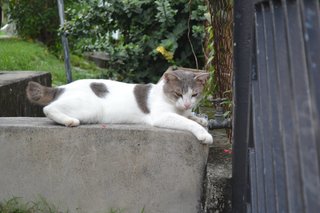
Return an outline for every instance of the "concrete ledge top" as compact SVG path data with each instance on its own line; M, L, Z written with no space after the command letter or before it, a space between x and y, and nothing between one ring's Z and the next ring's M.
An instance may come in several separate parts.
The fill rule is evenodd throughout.
M2 86L10 84L14 82L16 82L30 78L36 77L48 73L48 72L30 71L0 71L0 86Z
M120 130L149 131L153 132L157 132L161 131L175 133L185 134L193 136L191 133L179 130L168 129L162 128L153 127L148 125L138 124L84 124L77 127L70 128L56 123L47 118L39 117L0 117L0 127L20 127L49 128L53 128L58 129L56 128L65 129L101 129Z

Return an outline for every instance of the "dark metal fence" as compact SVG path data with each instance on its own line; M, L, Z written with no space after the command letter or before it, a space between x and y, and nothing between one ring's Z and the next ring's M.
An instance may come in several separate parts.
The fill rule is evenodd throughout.
M320 17L319 0L293 0L283 1L234 0L234 18L235 22L234 35L234 87L233 162L233 212L271 213L276 212L320 212L320 95Z

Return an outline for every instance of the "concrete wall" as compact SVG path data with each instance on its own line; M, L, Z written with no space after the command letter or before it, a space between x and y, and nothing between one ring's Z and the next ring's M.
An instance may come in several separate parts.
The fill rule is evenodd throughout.
M16 117L20 116L39 117L44 116L42 111L42 107L31 104L27 99L25 90L28 82L31 81L35 81L47 86L51 86L51 74L46 72L24 71L10 71L6 72L4 71L0 71L0 117Z
M119 208L129 213L139 213L144 208L144 213L197 213L200 209L203 179L208 153L208 147L199 143L193 135L187 132L155 128L138 125L87 125L74 128L68 128L56 125L45 118L0 118L0 201L15 196L22 197L26 200L36 200L40 195L63 210L68 209L72 212L107 212L112 208Z

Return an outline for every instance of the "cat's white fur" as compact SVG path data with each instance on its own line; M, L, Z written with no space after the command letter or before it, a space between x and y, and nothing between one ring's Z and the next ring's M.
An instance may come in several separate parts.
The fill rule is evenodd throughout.
M58 123L68 126L77 126L81 123L142 123L157 127L189 131L196 136L197 139L206 144L211 144L213 141L212 137L202 125L207 125L205 120L192 115L191 108L194 107L198 100L191 95L192 91L188 91L189 94L185 94L180 99L175 102L171 100L164 94L163 87L165 83L166 79L162 79L156 84L152 84L148 94L147 103L150 113L144 113L139 107L134 92L134 87L137 85L108 80L79 80L58 88L64 88L64 92L58 98L47 105L43 110L46 116ZM89 85L92 83L103 83L107 88L108 92L105 97L101 98L93 94L92 90Z

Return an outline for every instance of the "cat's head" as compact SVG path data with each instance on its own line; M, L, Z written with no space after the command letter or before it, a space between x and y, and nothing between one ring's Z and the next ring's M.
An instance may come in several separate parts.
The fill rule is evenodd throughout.
M193 108L197 104L201 97L202 91L203 93L204 86L209 78L209 73L201 72L195 72L179 70L173 71L168 71L163 75L164 84L163 89L164 93L169 100L174 103L176 108L180 110L188 110Z

